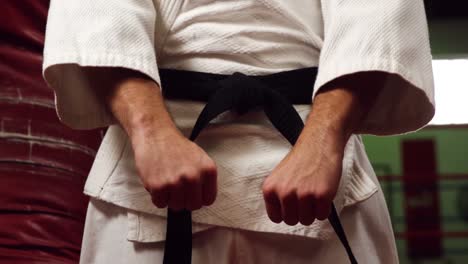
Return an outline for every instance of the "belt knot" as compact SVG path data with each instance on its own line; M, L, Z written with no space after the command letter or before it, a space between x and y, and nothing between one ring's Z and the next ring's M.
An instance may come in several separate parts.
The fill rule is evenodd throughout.
M261 81L252 76L248 76L242 73L236 72L226 78L219 81L220 88L219 93L222 93L231 97L232 101L231 104L233 108L236 112L240 114L244 114L256 107L261 106L264 104L265 95L269 92L268 87Z

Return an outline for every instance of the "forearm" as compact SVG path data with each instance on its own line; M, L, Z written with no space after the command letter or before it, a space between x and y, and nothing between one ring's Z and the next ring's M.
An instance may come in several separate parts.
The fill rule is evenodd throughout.
M134 71L120 68L87 68L87 75L95 81L101 84L101 89L98 93L102 103L106 104L114 116L128 134L134 145L137 139L141 139L151 135L153 139L163 139L169 135L180 133L171 118L164 104L164 101L158 84L144 75Z
M149 193L153 204L160 208L168 207L174 210L184 209L189 210L195 210L213 203L216 197L217 187L217 171L215 162L196 144L183 136L174 123L164 104L164 100L159 87L153 80L137 72L120 68L95 68L91 67L86 69L86 76L90 78L102 88L97 93L103 104L107 105L109 109L128 134L133 148L135 166L143 186Z
M107 98L107 102L112 112L126 131L131 139L147 136L151 134L154 138L158 138L162 139L169 134L179 133L164 104L163 98L158 85L153 81L137 77L133 77L125 80L118 84L113 91Z
M372 106L375 99L384 84L387 77L387 73L377 72L367 72L346 76L338 79L330 83L317 94L312 107L304 129L299 138L298 144L306 144L313 137L320 137L326 144L330 144L339 148L343 148L351 135L354 133L359 133L359 128L361 123Z
M283 220L290 225L295 225L298 221L305 225L309 225L316 219L325 220L330 215L332 202L336 194L342 173L342 164L344 153L344 149L349 138L354 133L359 132L360 125L375 100L386 78L386 74L374 72L366 73L349 75L331 82L316 95L313 105L305 126L291 152L275 168L265 181L262 187L267 212L271 220L278 223Z

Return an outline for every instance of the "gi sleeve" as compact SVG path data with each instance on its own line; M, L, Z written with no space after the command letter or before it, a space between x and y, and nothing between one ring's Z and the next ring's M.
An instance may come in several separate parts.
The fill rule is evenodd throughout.
M314 97L318 90L326 84L341 76L370 71L378 71L390 73L377 98L371 107L370 111L358 130L362 133L381 135L397 134L417 130L429 122L434 114L434 87L432 65L426 17L422 0L322 0L322 9L324 24L324 39L319 62L319 71L314 91ZM370 86L364 89L376 89Z
M43 75L46 81L54 91L56 111L61 121L72 128L81 129L88 129L105 126L115 123L115 119L106 106L99 99L96 92L99 87L88 78L82 66L109 67L120 67L135 70L148 76L159 84L160 82L155 53L154 38L156 15L152 0L51 0L46 30L43 67Z

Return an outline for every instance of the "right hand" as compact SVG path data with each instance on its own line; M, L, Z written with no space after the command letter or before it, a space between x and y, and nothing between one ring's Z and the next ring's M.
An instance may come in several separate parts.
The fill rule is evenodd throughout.
M109 68L91 67L86 69L91 81L95 82L97 86L102 88L98 90L98 97L104 101L117 120L127 133L131 141L134 152L136 168L144 186L150 193L154 204L160 208L168 207L177 211L182 209L195 210L213 203L216 197L217 189L217 172L215 163L201 148L187 138L178 130L165 106L160 86L144 74L126 69L113 67Z
M217 192L217 170L214 161L208 156L206 152L193 142L186 138L181 133L173 131L162 136L161 133L149 133L132 140L133 147L135 155L135 161L137 170L145 188L151 195L153 204L159 208L168 207L176 211L186 209L191 211L199 209L203 206L211 205L215 200Z

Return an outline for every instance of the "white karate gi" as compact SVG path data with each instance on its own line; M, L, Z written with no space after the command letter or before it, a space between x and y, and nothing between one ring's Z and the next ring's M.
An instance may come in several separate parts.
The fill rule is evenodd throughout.
M387 0L322 0L228 0L224 1L204 0L71 0L67 1L51 1L44 54L44 77L55 91L57 112L63 122L72 127L84 129L110 125L92 168L84 192L92 197L87 217L82 257L83 263L158 263L165 234L165 210L156 208L138 178L128 137L106 108L96 97L96 86L84 76L81 67L86 66L129 68L144 73L160 84L158 67L227 74L235 72L258 75L314 66L320 67L313 95L325 84L340 76L366 71L380 71L392 73L375 102L360 131L382 135L407 132L420 128L430 120L434 112L433 81L427 27L422 1ZM206 251L220 253L211 255L220 264L225 256L248 258L271 257L268 240L283 241L288 260L294 261L291 255L297 255L297 263L329 263L344 253L327 221L317 221L309 227L271 223L266 215L261 190L263 180L290 150L290 146L266 119L262 112L256 111L240 117L233 113L227 113L213 122L223 125L207 127L196 141L215 161L218 167L218 197L214 204L193 213L195 238L194 263L208 263ZM353 135L346 146L341 182L334 202L359 261L363 263L397 263L395 245L385 202L359 136ZM169 111L179 129L188 135L204 103L166 100ZM258 245L258 249L240 253L236 250L221 250L217 248L232 248L245 238ZM308 241L303 253L291 254L286 245L303 244ZM310 106L296 105L296 109L305 121ZM218 243L216 236L222 233L232 238ZM149 253L139 247L151 249ZM224 263L241 263L234 260Z

